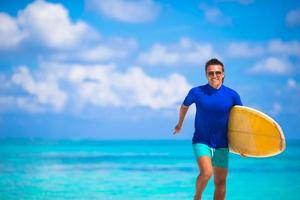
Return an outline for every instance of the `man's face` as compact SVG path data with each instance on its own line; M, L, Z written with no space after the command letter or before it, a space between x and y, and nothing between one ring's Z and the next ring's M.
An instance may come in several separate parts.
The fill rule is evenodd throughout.
M222 85L222 81L224 77L224 72L223 74L222 66L220 65L209 65L206 72L206 76L209 84L213 87L217 89L218 88Z

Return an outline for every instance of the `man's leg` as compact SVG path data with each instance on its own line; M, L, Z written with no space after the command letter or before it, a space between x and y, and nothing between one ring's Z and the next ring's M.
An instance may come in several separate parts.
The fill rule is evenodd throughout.
M226 168L217 167L213 167L214 175L214 181L215 189L214 196L214 200L223 200L225 199L226 189L226 180L228 172L228 169Z
M202 197L202 193L204 190L209 180L212 175L212 169L211 158L207 156L202 156L198 158L197 162L200 172L199 176L197 177L196 184L196 193L194 197L194 200L200 200Z

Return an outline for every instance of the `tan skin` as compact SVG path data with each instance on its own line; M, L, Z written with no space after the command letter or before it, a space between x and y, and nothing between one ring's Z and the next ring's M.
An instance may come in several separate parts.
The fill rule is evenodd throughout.
M214 200L221 200L225 199L226 187L226 180L228 172L228 168L213 167L212 165L211 158L207 156L203 156L198 159L197 162L200 173L196 181L196 190L194 200L199 200L202 198L202 194L209 180L213 173L214 177L214 186L215 184ZM221 65L209 65L206 72L206 77L210 86L217 89L221 87L223 81L224 75L223 69ZM184 119L189 107L182 105L180 108L179 116L179 120L177 124L174 129L174 134L178 134L181 130ZM222 72L218 75L217 72Z

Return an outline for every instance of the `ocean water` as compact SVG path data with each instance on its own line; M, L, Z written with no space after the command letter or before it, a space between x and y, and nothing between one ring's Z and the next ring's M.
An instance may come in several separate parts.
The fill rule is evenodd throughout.
M42 200L53 199L73 199L134 200L170 200L179 200L192 199L194 193L195 181L198 171L194 158L190 141L86 141L26 139L1 139L0 144L0 200L38 199ZM266 199L275 200L300 199L300 140L289 140L285 151L281 154L270 158L243 158L234 154L230 154L230 164L227 182L227 192L226 199L252 199ZM213 199L214 186L211 179L203 195L203 199Z

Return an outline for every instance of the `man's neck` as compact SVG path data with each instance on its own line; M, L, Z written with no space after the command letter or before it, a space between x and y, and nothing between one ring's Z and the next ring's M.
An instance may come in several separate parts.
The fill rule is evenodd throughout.
M214 86L208 83L209 85L215 89L218 89L223 85L221 84L217 86Z

